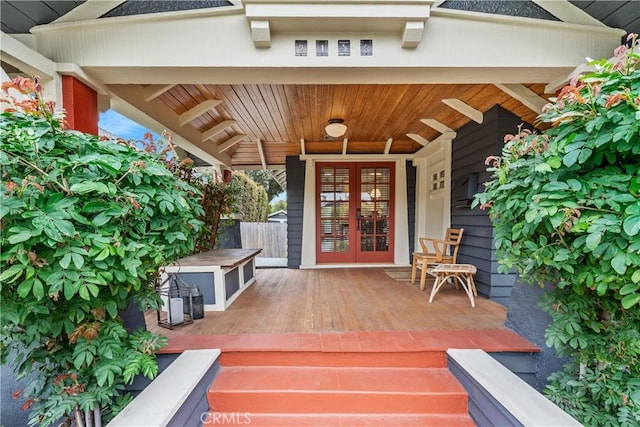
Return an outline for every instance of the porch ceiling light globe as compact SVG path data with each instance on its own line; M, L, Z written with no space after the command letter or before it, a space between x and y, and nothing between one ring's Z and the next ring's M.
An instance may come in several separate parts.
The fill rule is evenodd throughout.
M325 128L326 134L332 137L337 138L343 136L346 132L347 126L343 124L344 120L342 119L337 118L329 120L329 124Z

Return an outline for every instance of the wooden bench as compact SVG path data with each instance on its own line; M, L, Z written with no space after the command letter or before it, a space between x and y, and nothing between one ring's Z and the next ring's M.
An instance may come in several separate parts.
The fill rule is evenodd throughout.
M247 288L255 282L255 258L263 249L218 249L194 255L184 258L164 267L161 273L161 282L165 281L167 273L176 273L182 281L192 287L197 286L203 294L205 311L223 311Z

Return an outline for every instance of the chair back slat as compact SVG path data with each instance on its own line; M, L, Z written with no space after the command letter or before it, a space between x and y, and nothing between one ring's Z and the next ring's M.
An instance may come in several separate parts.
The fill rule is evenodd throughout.
M446 252L451 255L451 263L453 264L457 263L457 257L458 251L462 237L464 232L464 228L457 229L453 228L447 228L445 235L445 241L447 241L447 245Z

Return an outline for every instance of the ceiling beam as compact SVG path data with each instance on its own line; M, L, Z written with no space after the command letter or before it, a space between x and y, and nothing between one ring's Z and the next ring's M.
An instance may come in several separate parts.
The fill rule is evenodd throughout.
M233 166L233 170L262 170L262 165L250 164L238 164ZM284 169L286 168L286 164L270 164L272 165L267 165L267 170L277 170Z
M242 134L240 134L232 137L227 140L218 146L218 151L223 152L235 145L246 138L246 135Z
M266 159L263 147L263 145L259 137L256 141L257 146L262 166L262 169L266 171L267 170L267 166Z
M222 103L222 100L213 99L204 101L180 115L179 120L180 125L184 126L188 124L200 116L206 113Z
M495 86L530 109L538 114L542 113L542 109L549 101L539 96L524 85L518 84L495 84Z
M441 133L450 132L454 131L453 130L439 121L435 119L433 119L425 118L420 120L422 123Z
M178 121L178 115L170 108L158 100L150 102L145 101L142 86L133 84L127 85L113 85L108 87L112 96L112 108L129 118L153 131L160 133L168 129L173 135L173 141L187 151L212 164L231 165L231 158L227 153L223 153L210 143L206 148L201 141L201 133L193 127L180 127ZM113 107L114 103L118 104L117 109Z
M171 84L167 85L149 85L143 89L145 101L150 102L169 90L176 86L175 84Z
M273 171L275 170L269 170L268 172L279 185L283 191L286 190L286 172L283 176L283 171L281 170Z
M347 154L348 138L345 138L343 139L342 154L345 155Z
M202 143L212 138L226 129L236 124L236 120L226 120L217 124L213 127L209 129L202 133Z
M427 140L421 136L417 134L406 134L407 136L416 142L423 146L427 145L430 141Z
M480 124L483 122L483 113L462 101L458 99L450 98L452 99L443 99L442 102L451 108L470 118L471 119Z
M389 138L386 143L385 146L384 153L385 155L389 154L391 146L392 146L393 138Z
M47 79L52 79L56 77L56 63L40 53L34 50L15 38L1 31L0 36L0 52L2 57L2 61L11 65L25 73L37 75Z

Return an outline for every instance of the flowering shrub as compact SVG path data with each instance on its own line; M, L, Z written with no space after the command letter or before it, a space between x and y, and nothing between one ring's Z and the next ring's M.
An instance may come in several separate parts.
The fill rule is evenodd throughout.
M554 321L546 331L547 344L556 349L559 355L572 358L563 371L552 375L546 392L553 401L587 425L639 425L640 417L640 56L633 49L638 47L637 35L628 38L629 47L621 46L614 53L614 61L601 60L590 62L596 71L577 77L561 91L538 118L552 127L539 135L526 130L506 137L501 156L492 156L486 160L493 177L473 202L488 210L495 229L495 243L502 273L516 269L524 281L537 284L552 283L556 289L546 295L542 304Z
M64 417L73 418L77 426L92 425L92 420L110 419L129 399L120 396L123 386L140 373L152 379L158 372L154 352L166 343L166 338L144 331L127 332L119 315L133 299L143 307L157 308L160 300L153 288L153 277L159 266L191 252L201 224L200 194L196 189L175 177L159 156L137 149L122 141L99 141L98 137L62 129L62 116L51 103L43 102L37 81L18 79L3 84L4 102L9 104L0 117L0 164L2 168L0 188L1 298L1 363L11 361L19 378L30 374L30 380L21 394L25 400L24 409L31 408L30 425L48 426ZM9 95L10 88L25 95L24 100L16 100Z

